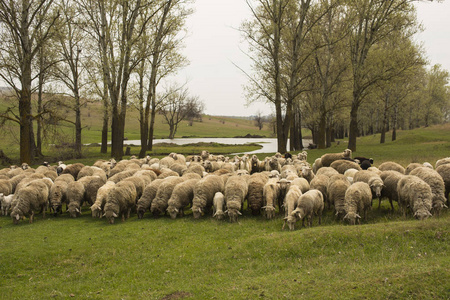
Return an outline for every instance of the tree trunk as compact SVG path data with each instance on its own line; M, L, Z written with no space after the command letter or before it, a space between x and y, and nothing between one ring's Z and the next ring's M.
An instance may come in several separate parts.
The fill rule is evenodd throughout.
M79 90L75 89L75 93L76 109L75 114L76 112L75 127L75 152L76 158L81 158L82 156L81 150L82 146L82 140L81 142L82 132L81 117L80 96L78 95L78 91Z
M102 101L103 103L103 116L102 133L101 144L101 148L100 152L103 153L107 153L108 141L108 133L109 113L108 94L108 90L106 84L104 87L104 92Z
M398 103L394 108L393 125L392 124L393 130L392 137L392 141L395 141L396 139L396 133L397 123L398 107Z
M358 134L358 117L357 119L358 111L359 106L355 104L356 100L352 105L350 115L349 136L348 148L354 152L356 151L356 142Z
M326 115L323 111L320 115L319 124L317 141L318 149L325 149L326 147Z

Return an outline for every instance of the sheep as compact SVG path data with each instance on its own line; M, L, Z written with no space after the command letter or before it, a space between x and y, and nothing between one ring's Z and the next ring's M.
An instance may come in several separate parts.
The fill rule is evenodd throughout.
M380 171L384 171L391 170L397 171L403 174L405 174L405 168L399 164L391 161L389 161L381 164L378 168Z
M115 185L116 184L112 181L107 181L105 184L98 189L96 199L94 203L91 207L92 217L95 218L100 218L103 214L104 208L106 201L108 195L110 191Z
M13 192L13 188L11 182L8 180L0 180L0 193L2 193L7 196Z
M263 209L266 219L273 219L275 216L275 206L278 200L280 192L280 190L278 182L278 178L272 178L267 181L263 188L263 205L262 209Z
M203 161L207 160L209 158L210 154L207 150L202 150L200 156Z
M306 179L309 183L311 182L315 175L311 167L305 166L304 165L301 169L301 176Z
M170 166L170 169L175 172L180 176L187 170L187 166L185 165L180 164L182 163L175 163Z
M299 152L297 155L298 160L303 161L307 161L307 153L306 151L301 151L303 152Z
M362 170L366 170L371 167L374 162L374 160L372 158L358 157L353 158L358 161L359 161L359 164Z
M208 210L211 208L212 204L213 198L216 192L224 192L224 182L221 176L215 175L210 175L205 177L196 184L194 188L194 195L192 209L194 218L197 219Z
M266 164L267 167L266 170L267 171L275 170L281 173L281 166L277 158L276 157L272 157Z
M349 186L350 186L350 182L345 178L345 179L341 177L336 175L331 177L327 187L328 194L327 196L329 208L334 204L335 214L337 218L342 218L345 214L345 193Z
M324 175L328 177L331 177L333 175L338 174L340 173L333 168L331 167L323 167L319 169L315 175L317 176L322 175Z
M308 219L308 223L310 228L312 225L314 215L317 215L319 219L319 225L321 224L321 220L322 214L324 207L323 195L320 191L316 190L310 190L299 197L297 201L297 205L294 211L292 211L288 217L288 223L290 219L293 231L294 227L297 220L302 220L302 228L304 225L305 219Z
M322 193L324 201L327 205L328 208L331 208L332 203L329 200L327 196L327 192L328 182L330 177L329 177L325 175L316 175L310 184L310 189L314 189L318 190ZM335 175L340 174L335 171L337 173L333 175Z
M445 204L446 200L445 193L445 184L443 179L440 174L436 171L425 167L420 167L411 171L410 175L414 175L420 178L424 181L430 186L432 193L432 207L431 214L439 216L440 212L443 208L448 208Z
M424 181L418 177L413 175L404 175L398 182L398 186L397 186L399 202L399 207L404 216L406 216L408 206L411 209L414 217L420 220L423 220L427 218L432 216L431 212L432 206L432 191L430 186Z
M176 219L177 215L184 216L184 208L191 204L192 204L194 188L195 184L200 180L200 178L192 179L188 179L182 178L186 181L180 183L175 186L168 202L168 206L167 211L172 219Z
M278 192L278 197L277 202L279 209L280 213L283 209L284 211L284 205L283 207L285 196L288 191L292 181L285 179L280 179L278 182L279 187Z
M171 165L175 163L175 160L171 157L167 156L165 157L161 159L160 159L159 163L160 169L165 168L170 168Z
M163 182L165 180L161 179L156 179L146 186L141 197L138 201L136 211L137 209L137 214L139 219L142 219L145 213L151 206L151 204L156 195L157 191L159 187Z
M355 182L346 190L345 194L344 205L344 209L346 214L343 219L345 220L347 219L351 225L355 225L356 221L360 224L361 214L363 214L365 220L367 217L367 211L371 208L372 194L370 187L367 183L363 182Z
M76 180L80 180L82 177L89 176L98 176L102 178L106 183L107 178L106 173L100 168L93 166L84 166L79 172Z
M182 165L186 165L186 159L184 155L175 153L174 154L173 152L169 154L169 157L172 157L174 160L174 162Z
M129 177L133 176L134 174L138 172L139 171L135 169L133 170L125 170L115 174L107 179L109 180L107 181L112 181L117 184L117 183L126 178Z
M212 173L220 169L220 164L218 162L207 160L206 159L203 163L203 166L206 172L211 173Z
M60 173L63 174L71 174L75 180L78 176L79 171L84 167L84 164L80 163L76 163L74 164L69 165Z
M0 193L0 195L1 211L3 216L8 216L10 208L11 208L12 200L14 196L13 194L8 195L6 196L2 193Z
M5 174L8 176L8 177L13 178L13 177L24 173L24 171L20 168L14 168L16 169L12 169Z
M58 176L61 175L64 170L68 166L61 161L59 161L58 164L56 171L57 171Z
M255 173L250 176L248 183L248 196L247 203L248 209L252 210L252 215L259 215L263 204L263 190L264 186L268 180L268 175L261 173Z
M180 177L183 178L185 180L196 179L200 180L202 177L196 173L185 173Z
M162 179L173 176L178 177L179 177L179 175L178 173L167 168L163 168L162 170L161 168L161 174L156 178Z
M135 201L137 202L140 197L141 197L146 186L146 182L143 177L144 176L132 176L124 179L121 181L128 181L134 184L136 191L136 197Z
M352 169L349 169L344 172L344 176L354 178L355 175L358 171L359 173L359 170L351 168Z
M439 166L436 168L436 172L438 172L441 176L444 182L445 188L445 198L448 202L450 190L450 164L444 164Z
M218 218L216 219L221 220L223 219L225 214L224 211L225 202L223 193L219 192L216 192L213 198L213 218Z
M224 195L225 199L226 209L227 209L225 213L228 214L231 223L238 222L238 216L243 214L239 211L242 209L244 201L247 196L248 192L248 185L246 180L240 176L231 176L228 180L225 186Z
M68 208L67 193L67 191L68 183L62 180L61 180L54 182L54 183L50 189L49 195L50 209L54 211L54 216L57 216L58 213L62 213L62 204L66 202L66 212Z
M191 163L188 167L186 171L182 174L191 173L195 173L203 177L203 172L205 172L205 169L201 164L197 163Z
M297 185L303 193L307 192L310 188L310 185L308 181L304 178L302 178L298 177L298 178L293 179L291 183L291 187L293 185Z
M298 173L296 167L292 165L285 165L281 168L280 177L282 178L286 178L290 175L294 174L297 178L298 177Z
M391 170L389 171L383 171L380 175L380 177L383 181L384 187L381 192L381 197L385 197L388 198L391 206L391 210L394 211L393 201L399 202L398 201L398 190L397 192L398 181L405 175L400 173L396 171Z
M346 149L341 153L328 153L321 156L321 160L320 160L322 167L330 167L331 163L332 163L337 160L343 158L351 158L352 152L350 149Z
M299 187L295 185L291 185L286 195L284 203L285 210L285 214L284 223L282 229L283 231L287 221L290 231L294 230L295 223L296 221L296 217L291 215L292 212L296 209L298 200L302 194L302 193Z
M133 174L131 177L139 177L143 179L145 183L145 184L144 188L154 180L158 177L157 176L155 172L151 170L140 170Z
M38 179L34 180L20 190L17 194L17 204L13 208L11 214L11 218L13 219L13 223L16 225L18 224L19 220L25 216L29 216L29 223L33 222L35 211L43 212L43 218L45 218L45 213L48 203L48 197L49 191L47 186L42 180Z
M410 175L408 174L412 173L410 172L416 168L424 166L423 165L419 163L411 163L406 167L405 171L405 175Z
M71 217L75 218L80 215L81 215L81 211L80 208L84 201L84 197L85 191L84 184L81 182L75 181L70 183L69 183L67 188L66 195L67 198L69 202L68 206L68 210Z
M184 181L183 178L174 176L165 178L163 183L159 187L155 197L151 204L150 210L155 217L165 213L168 207L168 202L176 185Z
M104 214L103 216L107 218L110 224L114 223L115 218L121 216L123 222L130 217L131 210L135 207L136 191L134 184L128 181L121 181L116 184L110 191L107 197L106 202L104 208Z
M334 161L330 166L331 167L338 171L340 174L344 174L346 170L351 169L352 169L362 170L360 166L356 163L351 161L339 159L339 160Z
M366 170L369 171L373 172L379 175L383 172L376 167L372 167L374 166L370 167Z
M63 174L59 176L55 179L55 181L53 182L63 181L67 183L68 184L76 180L74 178L71 174Z
M355 174L354 178L354 182L363 182L368 183L372 191L373 198L378 198L379 200L379 209L381 206L381 198L382 200L381 193L384 186L384 185L383 181L379 175L370 171L364 170L362 170Z
M440 166L446 164L450 164L450 157L445 157L447 158L440 159L436 161L435 165L435 169L436 169Z

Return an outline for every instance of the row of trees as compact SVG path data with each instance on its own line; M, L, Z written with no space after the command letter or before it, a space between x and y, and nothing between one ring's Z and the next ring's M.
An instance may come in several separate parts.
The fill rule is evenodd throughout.
M188 64L187 58L180 54L185 35L184 30L186 18L192 13L191 0L24 0L16 1L0 0L0 77L14 92L14 101L1 115L2 125L8 120L20 124L20 161L30 163L34 157L41 155L42 127L46 120L54 124L69 122L75 127L75 151L81 157L81 108L88 99L103 102L102 152L106 154L108 131L111 131L111 157L122 158L127 107L134 104L140 111L141 157L152 148L154 124L157 110L174 112L169 108L177 98L177 112L183 112L183 117L192 116L197 117L203 106L197 98L191 97L184 86L175 88L171 85L162 93L157 90L161 82ZM75 118L68 118L61 106L67 106L69 96L69 108L74 112ZM33 98L37 96L37 109L32 109ZM176 130L176 124L170 124L172 137Z
M358 1L336 0L246 0L253 17L242 24L240 29L249 44L249 56L252 60L253 72L247 74L250 83L246 89L249 102L261 100L272 103L274 107L279 152L286 152L288 138L290 138L290 151L303 149L300 127L305 126L311 129L315 143L321 148L327 147L334 136L348 134L350 150L356 151L356 138L361 134L381 132L381 142L385 141L385 134L389 127L396 128L408 123L408 128L413 128L423 123L427 125L448 120L450 95L448 84L449 74L438 66L427 69L423 51L420 45L414 42L414 36L421 28L417 22L413 0L364 0Z

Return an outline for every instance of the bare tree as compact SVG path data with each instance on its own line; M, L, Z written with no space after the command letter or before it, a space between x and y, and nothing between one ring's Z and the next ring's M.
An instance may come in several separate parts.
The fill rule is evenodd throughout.
M262 112L258 110L256 115L255 115L253 119L255 123L255 125L260 129L258 130L262 130L264 123L264 116L262 116Z

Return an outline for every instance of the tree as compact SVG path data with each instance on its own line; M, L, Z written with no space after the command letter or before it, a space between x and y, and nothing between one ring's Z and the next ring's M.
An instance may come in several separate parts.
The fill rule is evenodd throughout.
M0 76L8 85L12 87L19 102L19 115L11 117L5 114L3 117L20 124L20 162L31 163L35 154L35 146L33 128L33 117L31 106L31 98L33 90L32 82L38 77L37 71L32 68L35 59L42 46L50 37L55 24L59 17L59 12L53 9L54 5L53 0L30 0L12 1L0 0L0 29L2 36L2 42L0 48Z
M200 113L203 107L203 103L195 96L190 96L188 90L185 86L181 86L177 87L174 85L170 86L162 97L162 103L160 111L169 127L169 138L172 139L174 138L177 130L178 124L194 113Z
M260 131L263 127L264 123L264 116L263 118L262 113L259 109L253 119L255 123L255 124L259 129Z

